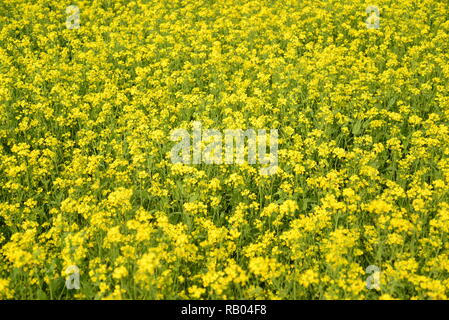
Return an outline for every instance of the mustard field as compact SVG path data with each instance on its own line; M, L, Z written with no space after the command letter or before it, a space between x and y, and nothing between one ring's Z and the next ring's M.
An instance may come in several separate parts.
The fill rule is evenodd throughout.
M50 0L0 0L0 299L449 299L449 2L445 0L377 0L373 2L354 0L216 0L78 0L74 2ZM244 133L239 146L236 132Z

